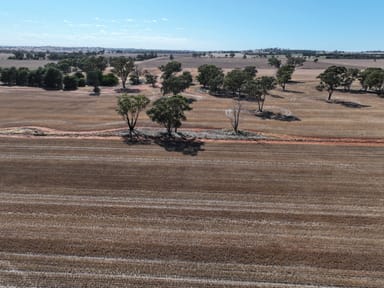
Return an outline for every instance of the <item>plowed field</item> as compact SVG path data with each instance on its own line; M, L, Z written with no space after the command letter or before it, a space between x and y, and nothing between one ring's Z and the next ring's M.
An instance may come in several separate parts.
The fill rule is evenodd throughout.
M145 145L128 145L119 140L50 139L32 138L0 138L0 287L285 287L384 287L384 147L366 145L266 144L231 142L226 143L212 142L203 143L191 154L175 149L171 151L155 144Z

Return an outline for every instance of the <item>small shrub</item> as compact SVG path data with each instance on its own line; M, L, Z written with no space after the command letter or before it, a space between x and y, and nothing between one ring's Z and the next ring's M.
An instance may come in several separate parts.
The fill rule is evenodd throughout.
M64 90L77 90L78 88L78 78L74 76L72 76L66 75L63 80L64 88Z
M108 86L110 87L118 85L119 81L119 80L113 73L109 73L107 74L102 76L101 86Z
M86 83L85 78L81 78L79 79L78 80L78 87L85 87L86 85Z

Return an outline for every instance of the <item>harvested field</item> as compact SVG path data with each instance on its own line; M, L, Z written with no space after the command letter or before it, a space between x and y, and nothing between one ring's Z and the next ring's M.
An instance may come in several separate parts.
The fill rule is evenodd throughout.
M319 92L315 88L319 81L316 77L328 66L338 64L363 68L374 63L379 66L383 64L382 60L373 61L365 60L340 60L320 59L318 63L308 61L294 72L292 81L288 83L285 91L278 87L272 90L265 103L265 114L255 116L256 102L244 101L240 124L240 129L258 133L321 137L340 137L376 139L384 139L384 99L375 94L361 92L358 80L353 85L353 93L347 93L339 90L334 93L332 103L326 103L327 91ZM115 112L116 98L120 94L118 88L102 87L100 98L92 95L92 88L85 87L75 91L48 91L37 88L0 86L0 128L36 126L68 131L93 131L109 129L119 129L127 127ZM230 124L224 112L233 106L230 98L212 96L200 90L200 86L196 84L183 93L187 97L194 99L193 110L187 113L188 120L182 127L202 129L230 129ZM182 62L183 68L196 76L198 66L209 62L222 67L225 71L237 67L256 65L259 75L275 75L276 70L270 68L265 58L194 58L189 55L175 55L175 60ZM153 100L161 96L160 87L152 88L148 85L129 86L129 94L144 94ZM160 73L157 67L168 62L169 57L160 57L140 62L140 68L149 70L153 73ZM138 125L142 127L158 127L143 113Z
M315 88L318 83L316 76L323 70L307 69L298 69L294 74L293 82L288 84L285 92L278 88L274 89L267 98L265 104L266 113L261 117L257 117L254 112L258 104L251 101L244 101L244 110L241 115L240 129L257 132L306 136L327 137L347 137L384 138L384 99L372 93L346 93L342 91L336 91L333 96L334 103L326 103L327 91L319 92ZM82 131L118 128L123 128L127 126L115 112L116 98L119 94L115 89L103 87L100 97L90 95L92 88L85 87L75 91L46 91L38 88L20 87L8 87L0 86L0 128L32 126L38 126L64 130ZM196 100L192 105L193 110L187 113L188 121L181 127L204 129L229 129L231 125L225 115L225 110L233 106L231 98L215 97L200 91L200 86L195 85L183 94ZM153 100L161 95L159 87L152 89L146 84L135 86L130 86L130 94L141 93L146 95ZM158 127L143 113L138 123L139 127ZM259 69L259 75L273 75L275 69ZM354 89L359 90L358 83L354 83ZM191 70L196 72L196 68Z
M13 56L13 54L1 53L0 54L0 67L4 68L17 67L15 68L24 67L31 69L37 69L38 67L42 67L49 63L56 62L58 61L46 60L18 60L8 59L8 57Z
M229 136L230 124L224 112L233 106L230 98L210 96L195 85L182 94L195 100L185 122L179 131L186 137L203 139L169 141L157 138L160 130L143 112L138 124L145 141L134 143L125 141L118 135L128 127L115 112L117 89L102 87L101 97L93 96L89 87L73 91L50 91L27 87L0 87L0 287L302 287L384 287L384 190L384 99L374 94L360 92L358 83L354 83L353 93L335 91L332 102L326 102L327 93L316 91L317 75L330 65L337 64L362 68L371 64L366 61L332 60L321 59L318 63L308 62L296 71L285 92L277 87L267 96L264 113L254 113L258 103L244 100L239 129L250 132L249 138ZM268 67L266 59L210 58L224 70L256 64L260 75L273 75L277 71ZM175 55L175 60L182 62L185 69L196 75L198 66L207 63L206 59ZM159 97L160 89L143 85L129 86L129 94L143 93L153 101ZM157 67L169 61L168 56L141 62L140 67L159 74Z
M255 66L259 69L270 69L271 67L268 63L268 58L264 58L249 56L245 59L241 57L227 58L221 56L213 58L205 57L193 57L189 54L174 54L174 60L182 63L182 67L189 69L198 67L204 64L212 64L225 69L243 68L250 65ZM332 65L340 65L348 67L353 67L361 69L369 67L384 67L384 59L379 59L375 61L363 59L364 60L344 59L329 59L319 58L318 62L314 64L313 59L308 59L304 64L302 68L305 69L321 69L323 70ZM163 65L170 61L168 57L159 57L142 63L138 62L140 68L147 69ZM283 63L285 62L285 56L279 56Z
M192 156L177 150L170 152L158 145L126 145L123 141L103 140L13 138L0 138L0 286L11 287L285 287L384 287L383 239L384 207L383 147L358 146L290 145L243 143L202 143Z

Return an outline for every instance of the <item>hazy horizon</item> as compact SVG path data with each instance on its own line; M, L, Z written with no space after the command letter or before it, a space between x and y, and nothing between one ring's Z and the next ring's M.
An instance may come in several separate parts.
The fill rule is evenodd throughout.
M124 2L112 0L107 3L99 1L75 1L71 0L58 2L43 0L30 1L23 0L15 2L3 2L0 14L0 32L2 36L0 46L48 46L71 47L90 47L206 51L262 49L276 47L287 49L318 50L333 51L337 50L349 52L383 50L384 39L380 36L382 32L380 20L384 5L381 0L341 0L337 1L325 0L267 0L242 0L234 2L222 0L183 2L172 0L157 1L153 0Z

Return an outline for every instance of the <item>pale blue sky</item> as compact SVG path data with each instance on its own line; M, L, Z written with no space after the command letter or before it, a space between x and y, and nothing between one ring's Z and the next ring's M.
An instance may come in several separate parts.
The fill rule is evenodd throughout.
M94 46L122 48L173 49L215 50L239 50L274 47L298 49L338 50L356 51L365 50L384 50L384 0L378 0L188 0L64 0L26 0L10 1L0 0L0 45L36 45L71 46Z

